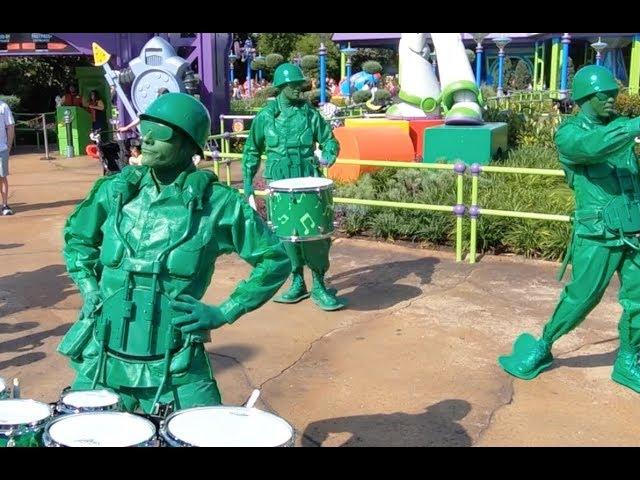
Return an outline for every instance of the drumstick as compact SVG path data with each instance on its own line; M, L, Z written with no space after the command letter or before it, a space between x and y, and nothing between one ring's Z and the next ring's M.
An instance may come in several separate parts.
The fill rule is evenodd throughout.
M258 399L258 398L260 394L260 390L256 389L254 389L251 395L245 404L246 409L247 408L253 408L254 405Z

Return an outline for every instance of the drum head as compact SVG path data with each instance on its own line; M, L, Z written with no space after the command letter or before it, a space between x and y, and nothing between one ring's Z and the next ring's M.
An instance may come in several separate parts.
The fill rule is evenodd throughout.
M300 191L318 189L326 189L331 187L334 183L331 179L320 177L300 177L298 178L294 178L278 180L269 183L269 188L280 191Z
M186 444L197 447L274 447L286 445L293 437L293 429L287 422L273 414L252 408L216 406L218 407L202 407L184 410L172 414L166 422L166 430L170 436Z
M76 391L68 393L62 396L62 401L65 405L76 408L94 408L107 407L118 403L119 399L118 395L107 390L92 390L90 391Z
M40 422L51 416L51 408L46 404L32 400L26 399L11 399L0 401L0 426L21 425L25 425Z
M152 422L142 417L122 412L90 412L69 415L60 417L49 425L48 434L53 441L60 445L71 447L124 447L140 445L152 439L155 435L156 429Z

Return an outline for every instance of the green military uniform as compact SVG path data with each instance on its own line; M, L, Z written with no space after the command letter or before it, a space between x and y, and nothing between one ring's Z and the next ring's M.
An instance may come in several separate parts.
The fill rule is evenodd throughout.
M244 149L242 165L245 195L250 196L254 194L253 180L260 166L260 155L266 154L266 161L263 175L267 181L301 177L318 177L322 175L314 154L316 141L320 146L323 158L331 165L338 155L339 147L330 126L317 111L308 102L290 98L287 91L283 91L257 114L252 124ZM344 305L336 299L333 289L327 290L324 285L324 277L329 268L329 259L330 239L299 242L283 242L292 264L293 278L291 289L276 300L285 303L295 303L309 296L304 283L302 272L305 264L312 270L315 283L310 297L324 310L336 310ZM285 87L292 84L296 85L304 81L301 70L296 65L284 64L279 66L274 75L274 87Z
M568 182L575 192L576 209L573 216L574 228L572 241L565 261L572 263L572 279L565 287L550 321L545 325L541 340L536 340L529 334L522 335L515 342L513 355L500 357L500 364L509 374L526 379L534 378L552 363L551 346L556 340L579 325L601 299L614 273L618 273L621 285L619 299L624 311L619 321L620 351L614 367L613 379L640 392L640 369L637 363L637 355L640 348L640 201L640 178L634 138L640 134L640 118L631 119L602 114L609 101L612 106L617 90L617 85L610 72L603 67L588 66L575 75L573 97L581 106L580 113L561 124L555 136L556 143Z
M210 171L197 171L190 160L195 151L186 149L179 171L160 189L158 177L168 170L146 166L125 168L121 174L100 179L89 194L68 219L64 232L64 256L69 273L85 299L99 297L100 303L83 314L62 341L58 351L70 357L77 374L73 389L86 389L98 386L113 389L121 395L128 410L134 410L138 405L149 414L156 403L174 403L176 408L219 404L221 399L204 346L210 339L209 329L232 323L242 315L259 307L279 289L290 272L290 263L281 245L261 219L235 190L219 183ZM155 101L143 116L143 159L152 152L144 153L145 145L153 143L152 132L145 136L145 122L154 121L162 128L173 125L174 132L187 132L190 126L173 119L183 114L187 121L201 123L206 134L194 135L200 152L209 131L208 114L198 101L184 94L167 94ZM211 281L217 257L233 251L254 267L250 277L241 283L223 303L216 307L199 303Z

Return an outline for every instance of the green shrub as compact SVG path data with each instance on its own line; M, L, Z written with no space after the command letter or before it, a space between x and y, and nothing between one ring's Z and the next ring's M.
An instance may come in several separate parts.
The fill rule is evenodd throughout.
M271 70L275 70L280 64L284 63L284 57L281 55L277 53L273 53L266 55L265 59L266 67L267 69Z
M359 103L363 103L367 101L371 98L371 91L369 90L361 90L357 91L352 94L352 98L353 102L357 104Z
M640 116L640 95L634 94L630 94L626 92L621 92L618 96L616 100L616 109L620 115L631 117L635 117Z
M379 62L371 60L367 61L362 64L362 70L371 75L382 72L382 66Z

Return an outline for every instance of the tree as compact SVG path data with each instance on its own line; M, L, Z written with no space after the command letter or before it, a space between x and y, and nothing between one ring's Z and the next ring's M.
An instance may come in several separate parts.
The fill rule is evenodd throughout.
M338 46L331 39L332 33L308 33L300 37L297 41L291 55L292 60L297 54L306 55L318 55L320 44L323 43L327 50L326 61L327 75L334 78L338 78L340 74L340 52Z
M300 66L304 73L305 77L312 78L318 78L319 74L319 57L316 55L304 55L301 60Z
M524 60L520 59L517 63L514 71L513 78L513 84L515 90L526 90L531 82L531 77L528 66Z
M54 97L59 94L71 83L75 83L75 67L91 65L87 57L81 56L58 56L54 57L16 57L0 59L0 94L17 96L20 100L18 111L29 112L45 112L54 109Z
M291 54L294 50L297 40L305 34L301 33L290 33L262 33L258 34L257 48L259 53L263 55L267 55L271 53L277 53L281 55L285 58L290 58Z
M391 66L394 70L397 69L398 61L397 52L391 49L381 48L359 48L352 57L352 71L355 72L360 71L364 62L371 60L379 62L384 68Z

